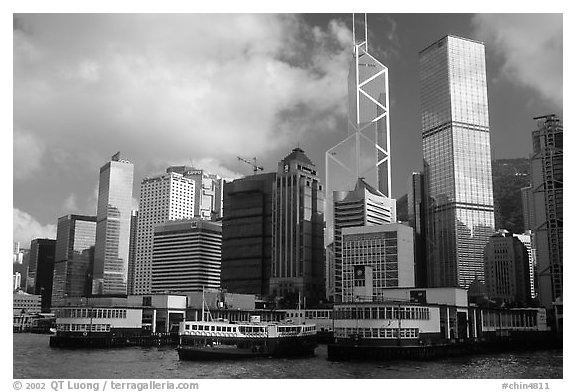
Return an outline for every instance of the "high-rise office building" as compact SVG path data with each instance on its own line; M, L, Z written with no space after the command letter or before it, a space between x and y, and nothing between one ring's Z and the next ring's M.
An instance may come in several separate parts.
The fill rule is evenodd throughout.
M396 221L396 201L387 197L379 191L367 183L364 178L358 178L354 190L348 191L336 191L333 193L334 215L334 239L333 243L334 255L334 286L331 291L334 301L338 302L342 300L342 229L346 227L367 226L380 225L388 223L392 223Z
M535 249L533 246L534 237L529 229L525 234L513 234L513 236L519 239L522 243L526 249L528 253L529 269L530 291L530 295L531 299L535 299L537 295L537 291L536 268L536 254Z
M279 162L273 198L273 214L272 271L270 281L270 290L273 295L284 298L288 302L292 302L299 297L305 298L308 304L313 304L323 299L325 295L324 274L324 191L316 172L315 166L300 148L294 148L292 152Z
M204 170L186 166L172 166L167 169L168 173L172 172L179 173L186 177L194 180L195 188L194 193L195 197L194 202L194 217L202 219L210 219L215 220L222 217L223 192L224 180L217 175L211 174Z
M489 298L500 303L514 304L517 306L528 306L531 299L529 265L529 258L527 250L520 240L506 230L500 230L491 236L484 249L485 271L484 275L487 292Z
M533 151L530 157L531 184L533 199L533 213L534 217L533 228L537 258L537 270L539 299L540 304L548 308L563 294L563 127L561 121L555 114L535 118L538 128L532 133Z
M180 173L167 170L167 173L159 176L144 178L141 183L139 208L136 239L136 254L134 268L133 294L151 294L152 261L154 228L171 220L189 219L194 217L195 181L186 177Z
M131 213L130 234L129 258L128 271L128 294L133 294L134 292L135 269L137 246L137 239L138 217L139 211L134 209Z
M52 296L52 305L59 305L61 301L67 297L89 296L92 292L92 273L97 220L96 216L67 215L58 219L53 283Z
M272 254L272 221L273 191L277 173L264 173L245 177L224 184L224 202L222 226L222 249L221 282L222 288L234 293L247 294L256 294L264 297L270 295L270 285Z
M384 289L394 287L414 287L414 258L413 229L406 225L398 223L370 226L342 228L342 302L384 300Z
M221 226L220 222L213 222L196 218L189 220L169 221L154 228L152 266L151 293L201 291L205 289L220 289L220 283L221 245L222 241Z
M119 151L100 169L95 250L92 292L96 295L127 295L128 264L130 237L130 225L132 206L133 177L134 167L129 161L121 159Z
M53 281L54 265L56 240L50 239L33 239L30 245L30 256L28 276L28 293L41 296L42 310L46 312L50 310Z
M326 244L333 242L333 191L347 191L353 189L358 179L362 178L386 197L391 197L390 129L388 68L369 53L367 18L353 18L353 50L348 77L348 136L326 152Z
M426 236L425 232L426 226L425 220L424 187L424 179L422 173L418 172L412 172L408 186L407 201L408 224L414 229L414 257L415 287L427 287L428 282L427 275L426 250Z
M426 221L428 280L430 287L458 287L467 288L474 279L484 280L483 248L494 231L494 211L490 149L490 139L484 45L478 42L449 35L431 44L419 53L420 69L424 170L424 188L426 208Z

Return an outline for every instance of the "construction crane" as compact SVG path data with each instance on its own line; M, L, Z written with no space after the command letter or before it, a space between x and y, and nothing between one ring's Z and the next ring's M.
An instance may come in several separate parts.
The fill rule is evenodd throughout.
M252 161L249 160L241 157L239 156L237 156L238 160L239 160L248 164L252 166L255 175L256 173L257 175L258 170L262 171L264 170L263 167L257 165L257 158L255 157L252 158Z

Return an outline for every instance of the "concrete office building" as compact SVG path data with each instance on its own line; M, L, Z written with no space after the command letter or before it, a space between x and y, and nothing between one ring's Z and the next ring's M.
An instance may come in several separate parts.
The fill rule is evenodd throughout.
M87 296L92 293L92 272L94 260L94 249L96 238L97 217L93 216L75 215L70 214L58 219L52 295L52 302L53 306L59 305L62 300L67 297Z
M53 280L56 240L50 239L33 239L30 245L30 260L27 283L28 293L41 296L42 301L41 303L42 311L50 311Z
M100 170L97 217L92 293L96 295L127 295L130 231L130 225L132 206L132 194L134 165L128 161L121 159L119 151Z
M342 300L342 229L348 227L380 225L396 221L396 200L387 197L379 191L367 183L364 178L359 178L356 183L355 189L351 191L335 191L333 196L334 212L334 279L334 286L331 291L334 301L338 302Z
M167 169L167 173L177 173L181 174L185 177L193 180L195 185L194 192L194 217L207 220L216 220L222 218L223 192L224 180L217 175L211 174L204 170L186 166L172 166Z
M532 229L535 237L535 245L537 257L537 270L539 297L540 304L549 309L555 301L563 296L563 127L561 121L555 114L535 118L538 128L532 133L533 151L530 157L531 184L533 201L533 212L534 220Z
M448 35L430 45L419 53L420 69L424 171L424 189L426 208L426 219L428 282L430 287L456 287L467 288L474 279L484 280L483 248L494 231L494 211L490 149L490 138L484 44L472 40Z
M314 304L325 297L324 271L325 256L324 251L324 191L316 172L315 166L300 148L294 148L292 152L279 162L273 198L272 264L270 283L270 293L291 303L299 297L305 298L308 304Z
M256 294L264 297L270 295L270 283L272 256L272 225L273 191L277 173L265 173L245 177L224 184L224 202L222 226L222 249L221 282L222 288L230 292L245 294Z
M342 302L372 301L381 300L385 289L399 287L414 287L414 258L413 229L406 225L398 223L371 226L342 228Z
M141 183L136 239L136 252L134 265L133 294L151 294L153 239L155 227L169 221L194 218L195 190L195 181L169 169L165 175L144 178Z
M222 229L220 223L197 219L170 221L155 227L153 240L151 293L170 293L194 291L201 291L205 289L218 289L220 285L220 267L221 259Z
M489 241L484 250L485 270L485 281L488 297L498 303L515 304L515 305L528 306L531 300L530 279L530 268L528 252L520 240L507 230L501 229L489 238Z

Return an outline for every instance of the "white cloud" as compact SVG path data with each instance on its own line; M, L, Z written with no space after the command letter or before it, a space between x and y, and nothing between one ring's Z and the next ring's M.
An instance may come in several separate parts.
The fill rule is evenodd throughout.
M79 208L77 204L77 199L75 194L71 194L64 200L63 204L63 208L66 214L75 213L79 212Z
M22 248L28 248L32 239L39 238L47 238L56 239L56 225L52 224L44 225L40 223L29 214L16 208L13 208L13 241L20 242Z
M563 99L563 70L562 66L563 46L563 27L562 14L478 14L473 17L473 23L479 37L485 41L487 50L494 50L504 61L502 71L503 75L519 85L526 86L534 90L557 107L562 109Z
M332 21L325 30L308 26L298 17L290 15L252 14L168 15L157 14L123 15L20 15L28 29L14 31L14 124L26 123L38 139L51 146L80 156L87 146L108 156L111 148L125 151L134 162L144 162L152 156L173 161L189 157L226 161L237 155L260 156L289 144L302 133L326 131L323 127L334 122L328 119L345 117L346 78L350 53L350 32L342 22Z
M44 147L36 137L29 133L14 130L13 138L14 179L23 180L28 178L40 168L42 158L44 151Z

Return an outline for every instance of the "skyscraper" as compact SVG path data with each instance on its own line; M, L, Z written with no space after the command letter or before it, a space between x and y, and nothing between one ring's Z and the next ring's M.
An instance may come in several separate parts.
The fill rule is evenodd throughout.
M325 295L324 276L324 191L316 172L315 166L300 148L294 148L291 153L279 162L273 198L272 265L272 271L270 281L270 290L272 294L285 298L289 303L300 296L306 298L307 303L311 304L323 299Z
M173 172L168 169L166 174L158 176L145 178L141 181L139 211L136 238L136 254L134 268L133 294L151 294L152 258L154 227L170 220L180 220L194 217L195 181L177 172Z
M53 282L54 264L56 240L50 239L33 239L30 245L30 260L27 284L29 294L41 295L42 311L49 312L51 305L51 299Z
M387 197L379 191L367 183L364 178L359 178L353 191L336 191L333 193L334 215L334 279L333 277L334 285L330 293L337 302L342 300L342 276L343 272L342 265L342 229L346 227L367 226L380 225L388 223L392 223L396 221L396 201Z
M94 251L97 220L95 216L67 215L58 219L53 286L52 293L52 305L57 305L66 297L77 297L90 295L92 291L91 286L92 271L94 259Z
M327 229L326 244L333 242L333 191L351 191L358 179L363 178L370 185L387 197L391 197L391 175L389 117L389 98L388 69L368 52L368 37L367 18L362 21L353 17L353 50L348 77L348 136L326 152L326 217Z
M270 285L272 254L272 221L273 191L277 173L264 173L245 177L224 184L224 202L222 228L222 249L221 282L222 288L235 293L268 296L270 292Z
M197 219L169 221L154 228L152 266L151 293L198 291L205 289L220 289L220 283L221 245L222 239L220 223Z
M135 269L137 246L137 239L138 217L139 211L134 209L131 213L130 234L129 258L128 273L128 294L133 294L134 292Z
M449 35L432 44L420 52L420 69L424 170L424 186L425 192L428 278L430 287L454 286L465 288L477 277L482 281L484 277L483 249L494 230L494 210L491 167L489 122L484 47L483 43Z
M96 295L127 295L127 289L128 267L132 202L133 174L134 168L133 164L120 158L119 152L112 156L112 160L101 167L100 172L97 214L97 220L92 293Z
M548 308L563 294L563 127L561 121L555 114L535 118L538 128L532 133L533 147L533 152L530 157L531 185L533 198L535 247L537 256L537 272L540 304Z

